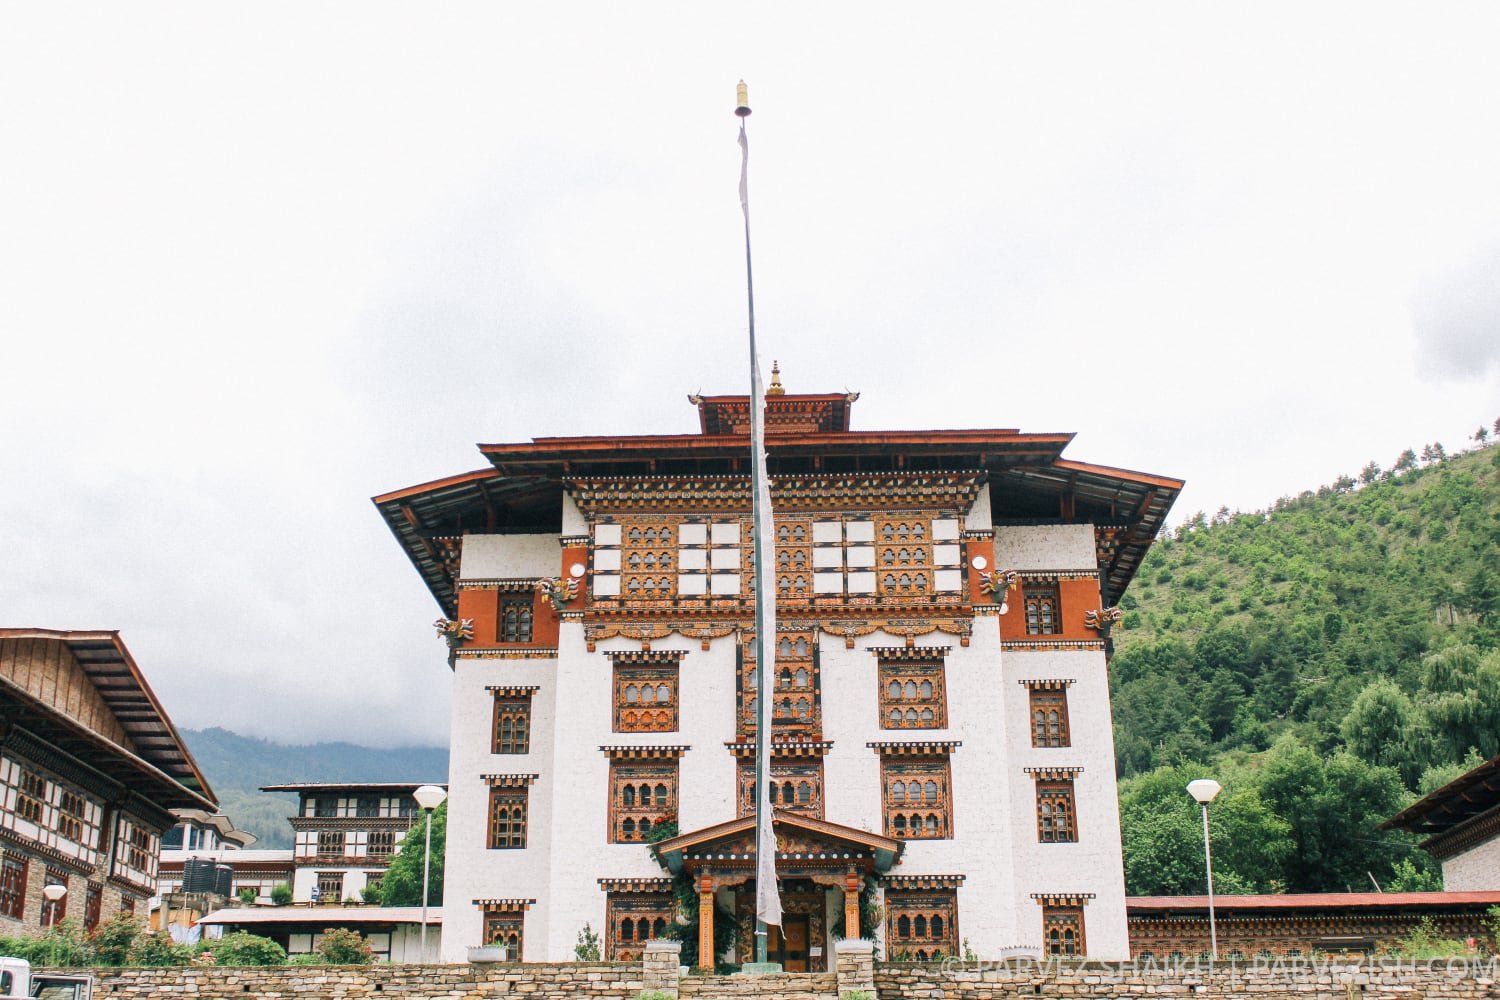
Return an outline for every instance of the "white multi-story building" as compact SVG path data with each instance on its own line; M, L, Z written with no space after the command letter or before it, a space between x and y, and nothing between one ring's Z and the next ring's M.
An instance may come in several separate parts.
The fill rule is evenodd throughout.
M777 590L772 756L780 884L787 919L771 939L771 955L790 970L827 968L834 936L878 936L887 956L927 959L970 949L984 957L1016 945L1117 960L1129 956L1107 671L1110 613L1179 493L1181 481L1061 459L1071 435L1008 430L851 432L853 394L785 395L774 384L766 413L776 539L767 541L767 582ZM608 955L628 958L697 903L697 955L712 947L721 963L747 960L751 948L752 768L756 738L747 397L696 398L701 434L547 439L480 447L491 467L374 499L446 614L454 678L444 946L449 961L480 942L507 944L528 960L570 959L581 927L603 928ZM861 892L881 901L879 927L859 927Z

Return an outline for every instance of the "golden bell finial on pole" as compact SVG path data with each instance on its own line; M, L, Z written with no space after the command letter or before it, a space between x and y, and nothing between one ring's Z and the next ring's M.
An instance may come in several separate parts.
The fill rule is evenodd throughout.
M745 81L740 80L737 86L737 105L735 110L735 114L743 118L748 116L752 113L748 103L748 89Z

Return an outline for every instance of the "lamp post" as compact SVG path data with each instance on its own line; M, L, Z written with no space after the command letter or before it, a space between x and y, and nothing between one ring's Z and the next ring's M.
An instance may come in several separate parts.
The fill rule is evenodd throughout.
M1186 786L1187 790L1200 805L1202 810L1208 895L1208 904L1212 957L1216 963L1218 958L1214 904L1208 807L1223 788L1219 783L1211 779L1195 779Z
M59 923L56 912L57 903L68 893L65 885L58 883L47 883L42 890L42 894L49 907L50 921L48 927L55 927ZM55 968L57 964L57 935L53 934L49 949L49 964Z
M446 792L443 788L433 785L422 785L414 791L413 796L425 813L425 843L422 890L422 904L420 938L420 952L423 963L427 960L426 937L427 933L428 901L430 872L431 826L433 812L446 798Z

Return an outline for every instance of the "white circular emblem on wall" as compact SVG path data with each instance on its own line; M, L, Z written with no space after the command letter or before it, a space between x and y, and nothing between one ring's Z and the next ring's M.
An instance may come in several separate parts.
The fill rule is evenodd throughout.
M581 563L575 563L570 566L569 571L570 576L574 578L580 578L586 573L586 567Z
M977 570L985 570L989 564L983 555L975 555L971 560L971 566Z

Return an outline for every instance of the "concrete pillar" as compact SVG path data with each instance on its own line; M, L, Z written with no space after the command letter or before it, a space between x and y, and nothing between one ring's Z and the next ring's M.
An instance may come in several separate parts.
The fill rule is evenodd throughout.
M647 993L656 992L664 993L675 999L678 995L678 985L681 954L681 941L651 940L646 944L643 954L642 990Z
M837 992L842 997L853 991L863 991L871 997L875 996L873 949L874 942L867 939L846 938L835 942Z

